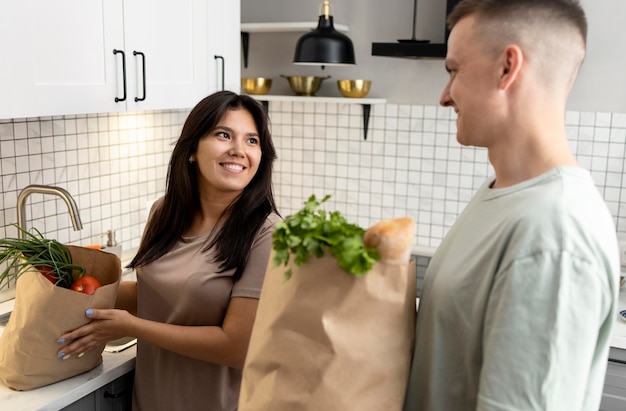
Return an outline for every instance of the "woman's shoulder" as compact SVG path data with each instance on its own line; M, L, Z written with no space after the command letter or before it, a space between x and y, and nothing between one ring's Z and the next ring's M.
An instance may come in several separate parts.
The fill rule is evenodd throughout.
M271 234L275 230L275 226L277 222L281 221L282 219L277 213L271 212L265 219L259 229L256 236L261 237L265 234Z
M277 222L282 221L282 217L280 216L275 212L271 212L266 218L265 223L265 225L270 225L272 226L276 224Z

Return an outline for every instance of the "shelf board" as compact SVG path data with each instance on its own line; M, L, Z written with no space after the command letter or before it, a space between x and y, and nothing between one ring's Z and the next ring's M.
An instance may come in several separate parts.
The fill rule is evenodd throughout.
M447 44L443 43L372 43L371 54L374 56L394 57L407 58L445 58L447 51Z
M240 31L250 33L260 33L283 32L303 32L313 30L317 27L318 23L316 20L312 22L287 22L279 23L275 22L269 23L241 23ZM347 25L341 24L334 24L335 30L343 32L348 32L349 29Z
M335 103L362 104L382 104L386 103L386 99L382 98L353 98L335 97L313 96L302 96L280 95L249 95L252 97L260 101L278 101L301 102Z
M248 54L250 33L265 33L288 32L306 32L314 30L318 26L318 21L311 21L307 22L282 22L260 23L240 23L240 32L242 44L244 68L248 68ZM334 24L334 28L338 31L343 32L348 32L348 26L341 24Z

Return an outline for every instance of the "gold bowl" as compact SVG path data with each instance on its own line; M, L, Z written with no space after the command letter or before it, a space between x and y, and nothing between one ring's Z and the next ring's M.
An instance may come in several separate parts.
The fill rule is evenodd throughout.
M292 90L296 95L301 96L314 96L319 89L323 80L330 78L332 76L290 76L282 75L280 76L287 79Z
M256 95L263 95L267 93L270 89L272 84L272 79L263 77L251 77L247 78L241 78L241 84L242 88L247 94Z
M366 96L370 90L371 82L370 80L365 80L359 79L353 80L349 80L338 80L337 82L339 91L343 97L352 98L362 98Z

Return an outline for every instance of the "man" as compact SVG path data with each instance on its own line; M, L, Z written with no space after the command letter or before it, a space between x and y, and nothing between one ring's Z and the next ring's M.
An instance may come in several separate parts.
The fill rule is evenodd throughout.
M406 411L533 410L598 411L607 363L610 334L616 313L620 269L615 228L610 214L587 171L579 168L568 144L564 122L566 101L584 56L587 26L584 12L576 0L462 0L449 16L450 35L445 67L451 75L441 97L441 105L453 108L457 115L457 140L463 145L486 148L495 173L474 196L438 248L428 267L418 314L414 356L405 406Z

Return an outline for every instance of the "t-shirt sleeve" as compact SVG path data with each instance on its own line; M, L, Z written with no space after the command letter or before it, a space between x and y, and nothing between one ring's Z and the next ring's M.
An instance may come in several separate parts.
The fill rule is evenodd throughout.
M565 409L574 409L575 405L583 402L589 377L593 372L594 356L602 354L596 352L598 331L602 329L610 310L611 292L605 284L602 271L592 263L566 252L554 253L545 252L517 260L496 277L490 296L484 329L475 331L484 334L483 364L478 395L478 410Z
M240 278L233 286L231 297L245 297L259 299L272 247L272 235L275 228L275 223L280 220L277 215L271 214L265 221L259 230L254 241L253 241L247 266Z

